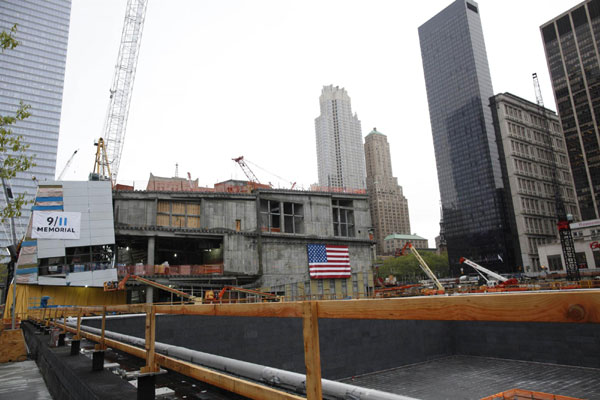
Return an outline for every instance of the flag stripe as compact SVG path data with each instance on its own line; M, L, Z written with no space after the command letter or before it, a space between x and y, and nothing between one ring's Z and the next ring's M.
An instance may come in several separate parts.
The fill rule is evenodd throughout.
M341 245L307 244L309 271L310 278L326 279L333 278L347 278L351 277L351 267L348 246Z

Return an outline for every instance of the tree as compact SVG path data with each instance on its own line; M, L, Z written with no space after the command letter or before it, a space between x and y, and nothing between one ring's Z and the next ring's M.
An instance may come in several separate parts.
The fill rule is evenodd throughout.
M400 281L415 281L427 278L426 274L422 271L416 258L413 254L408 254L403 256L386 259L383 264L379 269L379 277L386 277L390 275L395 275ZM420 251L419 253L436 276L440 278L449 276L449 266L447 253L438 255L430 251Z
M33 160L34 156L25 154L30 145L24 143L23 137L14 133L11 128L11 126L27 118L31 115L29 112L30 106L21 101L14 116L10 115L0 115L0 178L5 189L5 199L7 204L0 212L0 222L4 223L8 219L21 216L23 207L31 201L25 199L25 193L18 194L10 202L9 199L13 195L6 190L6 182L11 180L20 172L24 172L35 166ZM0 47L2 54L7 49L13 49L20 44L14 37L17 31L16 23L8 32L4 31L0 32Z
M6 204L0 211L0 222L4 223L9 219L11 227L12 244L9 248L11 259L8 268L5 287L8 288L10 281L15 274L15 269L17 255L16 250L17 242L14 223L14 218L21 216L23 207L31 201L25 199L25 193L17 194L15 198L7 187L7 183L20 172L24 172L35 166L33 160L34 156L25 154L30 145L24 143L23 137L14 133L11 126L31 116L29 112L30 106L21 101L14 115L0 115L0 178ZM17 31L16 23L9 31L0 31L0 52L4 55L4 50L16 48L20 44L15 38ZM13 286L12 328L15 329L15 317L14 308L16 286ZM5 303L7 294L5 289L3 302Z

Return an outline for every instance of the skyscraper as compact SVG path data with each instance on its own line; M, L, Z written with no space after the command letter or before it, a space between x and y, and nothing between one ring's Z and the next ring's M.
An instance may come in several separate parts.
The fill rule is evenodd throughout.
M330 187L350 189L366 189L365 163L361 125L356 114L352 113L350 98L345 89L330 85L323 87L320 99L320 116L315 119L316 139L319 185Z
M13 126L13 133L24 136L24 142L29 145L28 153L35 155L34 161L37 165L28 171L17 175L10 183L13 193L27 193L30 199L36 192L36 183L32 178L41 181L54 180L61 110L71 6L70 0L59 1L37 0L2 0L0 4L0 30L7 31L17 23L16 39L21 43L14 49L4 51L0 56L0 69L2 76L2 85L0 92L0 116L14 116L20 101L30 105L31 116ZM23 235L28 219L28 214L17 220L17 235ZM1 230L0 235L0 246L7 245L8 230ZM0 208L5 206L4 198L0 196Z
M567 147L582 219L587 220L600 218L600 58L599 52L600 42L600 0L588 0L541 26L541 30L556 103Z
M395 233L400 234L410 234L410 224L407 200L403 194L402 187L398 185L397 178L393 177L389 144L386 136L374 129L366 136L364 145L365 153L367 180L367 192L369 196L369 204L376 242L378 254L393 254L394 249L385 249L384 240L388 235Z
M473 0L456 0L445 9L419 27L420 42L436 161L444 222L445 235L451 268L457 273L460 257L466 257L497 271L511 271L516 266L504 204L503 184L489 101L493 93L478 6Z

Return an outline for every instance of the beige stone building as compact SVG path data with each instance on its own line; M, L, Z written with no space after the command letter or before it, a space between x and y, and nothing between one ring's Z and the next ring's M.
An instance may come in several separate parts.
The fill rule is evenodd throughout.
M393 254L384 244L384 238L393 233L410 234L410 224L407 198L403 194L402 187L398 185L397 178L393 177L392 172L390 151L387 137L374 128L365 138L365 155L367 175L367 189L372 222L377 243L377 252L382 255Z

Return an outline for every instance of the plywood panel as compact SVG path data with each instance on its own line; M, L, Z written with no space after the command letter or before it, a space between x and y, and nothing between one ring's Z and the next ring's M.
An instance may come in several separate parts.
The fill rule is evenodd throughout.
M169 214L170 212L170 203L165 201L159 201L158 204L158 212L160 213L164 213Z
M169 215L159 214L157 216L157 225L160 226L169 226Z
M172 213L175 214L180 214L185 215L186 211L185 203L177 202L173 202L172 205Z
M189 217L188 215L188 228L200 228L200 218L198 217Z
M190 215L200 215L200 204L195 204L191 203L187 205L187 214Z

